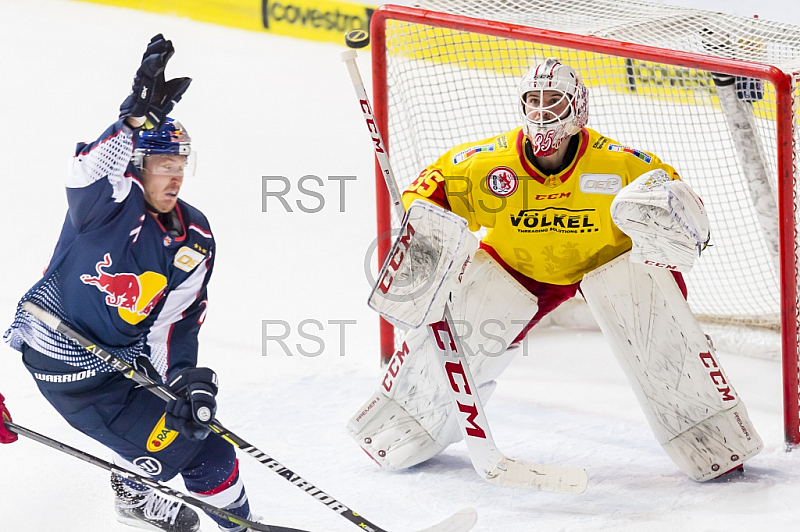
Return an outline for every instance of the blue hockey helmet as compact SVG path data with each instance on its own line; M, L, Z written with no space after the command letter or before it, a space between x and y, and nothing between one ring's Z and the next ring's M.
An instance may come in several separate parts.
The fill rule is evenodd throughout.
M191 145L191 138L181 123L173 118L167 117L162 125L156 129L141 129L134 153L133 158L134 165L141 170L146 156L151 155L183 155L188 157L192 154Z

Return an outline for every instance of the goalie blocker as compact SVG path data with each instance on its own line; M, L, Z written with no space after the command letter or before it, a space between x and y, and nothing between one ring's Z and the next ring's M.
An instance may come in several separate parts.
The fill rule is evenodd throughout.
M454 321L482 402L486 402L496 386L494 380L507 366L514 354L506 349L537 311L537 300L484 250L477 250L477 239L467 230L465 221L456 215L428 202L415 201L409 209L399 236L390 251L369 301L370 306L395 323L409 327L400 348L391 359L379 388L347 423L347 431L374 460L387 469L401 469L426 461L462 437L452 406L447 382L443 377L435 349L424 324L440 320L445 304L450 301Z

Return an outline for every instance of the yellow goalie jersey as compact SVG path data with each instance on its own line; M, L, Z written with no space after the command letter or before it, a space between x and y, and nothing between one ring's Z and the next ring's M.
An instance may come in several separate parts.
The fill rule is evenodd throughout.
M431 201L465 218L471 230L488 228L483 243L490 245L511 268L537 281L559 285L578 283L586 273L611 260L631 248L631 239L619 230L611 219L610 206L615 196L622 188L647 171L662 168L674 179L679 179L677 172L653 154L628 147L587 128L579 133L577 150L570 163L557 174L547 175L537 170L525 155L526 136L520 127L496 137L457 146L443 155L433 164L426 168L404 193L403 200L407 208L416 198Z

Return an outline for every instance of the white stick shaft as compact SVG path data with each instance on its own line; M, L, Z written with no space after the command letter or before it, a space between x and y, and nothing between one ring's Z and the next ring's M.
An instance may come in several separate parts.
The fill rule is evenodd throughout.
M369 133L372 138L374 150L389 193L392 205L398 217L402 219L405 213L398 184L391 169L385 143L377 125L356 61L357 53L353 50L349 50L341 54L342 61L346 63Z
M501 485L567 493L580 493L586 489L588 479L584 469L540 465L508 459L496 447L468 364L463 355L460 339L456 333L450 311L446 304L442 321L445 327L437 329L434 325L429 325L430 340L436 345L442 367L449 384L451 383L447 368L458 369L458 373L463 376L465 389L448 385L448 391L455 407L458 411L460 399L468 399L467 406L473 410L458 413L460 429L465 438L472 463L478 474L487 480ZM385 144L377 126L356 62L357 53L353 50L341 53L341 58L346 64L374 145L375 153L384 178L395 211L402 220L405 213L398 186L391 169ZM444 342L449 346L448 337L456 349L438 348L438 342ZM448 358L459 357L455 366L446 366ZM570 479L566 484L563 480L564 476Z

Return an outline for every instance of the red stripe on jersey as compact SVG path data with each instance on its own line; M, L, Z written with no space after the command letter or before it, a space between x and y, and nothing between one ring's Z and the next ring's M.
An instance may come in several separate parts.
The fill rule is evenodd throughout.
M175 207L181 227L182 234L178 237L174 237L174 240L179 242L185 240L186 236L186 227L184 223L181 210L178 203L176 203ZM163 225L158 218L158 213L148 211L164 233L168 232Z
M201 492L195 492L200 495L205 496L209 496L218 494L232 486L236 481L238 477L238 459L236 459L233 471L229 477L221 484L217 487L207 491Z
M212 235L210 231L207 231L192 223L192 224L189 225L189 229L192 229L196 231L206 238L212 238Z

